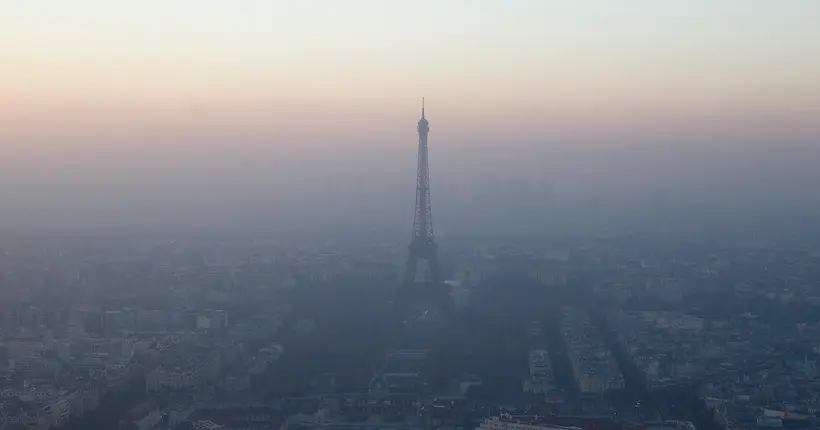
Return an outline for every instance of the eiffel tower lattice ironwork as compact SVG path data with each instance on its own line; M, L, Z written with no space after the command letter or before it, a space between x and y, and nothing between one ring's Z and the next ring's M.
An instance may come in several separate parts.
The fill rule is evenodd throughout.
M412 284L416 282L416 276L420 262L425 261L429 264L429 277L428 282L437 283L442 281L435 240L432 218L430 192L430 185L428 155L428 135L430 127L425 115L424 104L424 99L422 99L422 114L417 126L418 136L418 153L415 210L413 229L413 234L409 248L409 255L405 266L404 279L404 284Z

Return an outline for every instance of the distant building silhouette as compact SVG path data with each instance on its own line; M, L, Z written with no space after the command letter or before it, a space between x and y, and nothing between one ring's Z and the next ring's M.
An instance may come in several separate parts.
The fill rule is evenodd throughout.
M416 276L420 261L427 261L429 265L429 282L436 284L443 282L437 252L437 246L435 242L431 208L427 136L430 128L428 121L425 116L424 101L422 107L422 115L417 127L419 137L417 171L417 180L415 210L412 239L409 249L409 256L405 266L404 281L405 285L413 284L416 280Z

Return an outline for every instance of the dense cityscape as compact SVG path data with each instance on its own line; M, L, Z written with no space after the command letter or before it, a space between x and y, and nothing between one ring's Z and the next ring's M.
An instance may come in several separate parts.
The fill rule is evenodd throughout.
M464 241L450 244L452 306L446 311L432 308L412 315L395 312L391 287L402 270L406 248L400 244L344 245L287 245L259 238L227 240L109 241L65 238L5 242L2 255L2 417L4 429L220 428L225 429L348 428L517 428L518 424L637 429L692 425L706 429L771 427L810 428L816 425L820 299L813 291L820 255L798 250L748 249L711 250L707 244L648 248L628 240L561 240L567 247L535 246L531 240L499 246Z
M410 245L380 241L283 241L268 237L148 239L72 237L4 240L0 262L2 288L0 417L2 430L93 429L183 430L412 429L542 430L551 429L657 429L816 428L819 408L820 298L814 288L820 276L820 255L810 250L753 246L721 247L707 241L650 242L634 237L534 237L485 240L451 237L439 251L432 220L427 140L430 125L421 108L415 214Z
M0 430L820 430L820 1L469 0L0 0Z

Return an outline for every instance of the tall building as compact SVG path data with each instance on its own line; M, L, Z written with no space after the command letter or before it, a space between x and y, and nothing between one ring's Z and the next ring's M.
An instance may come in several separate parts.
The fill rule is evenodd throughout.
M425 261L429 264L429 270L426 282L437 284L443 282L437 254L437 247L435 242L431 208L428 151L428 136L430 128L429 123L425 115L424 100L422 98L422 114L417 126L418 141L417 179L414 222L413 227L413 234L409 248L409 256L405 266L404 281L405 285L416 283L420 262Z

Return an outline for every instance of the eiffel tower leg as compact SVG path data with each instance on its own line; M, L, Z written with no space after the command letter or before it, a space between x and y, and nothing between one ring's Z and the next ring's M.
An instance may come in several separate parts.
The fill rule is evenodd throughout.
M416 278L416 274L418 269L419 260L417 255L411 251L405 266L404 277L404 285L410 285L414 283Z
M428 260L431 274L432 282L437 284L443 281L440 267L439 262L437 256L434 251L433 254Z

